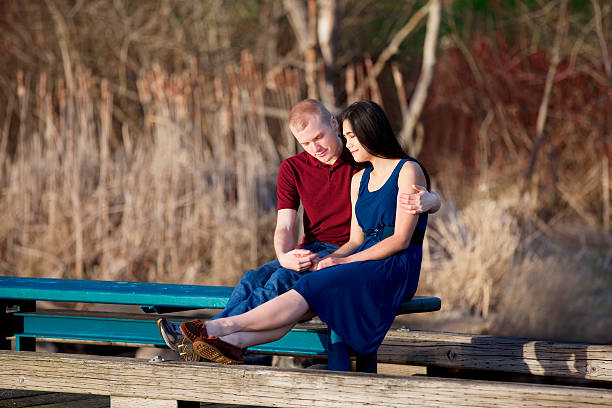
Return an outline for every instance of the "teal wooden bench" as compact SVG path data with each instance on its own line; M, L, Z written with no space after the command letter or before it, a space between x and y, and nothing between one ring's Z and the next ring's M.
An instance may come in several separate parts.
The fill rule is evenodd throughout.
M6 277L0 277L0 349L11 349L10 337L15 337L15 350L34 351L36 339L92 342L107 342L113 344L165 346L155 322L161 314L200 309L223 309L232 291L230 287L104 281ZM350 350L337 335L322 325L295 328L280 340L248 349L257 352L318 357L328 357L328 367L333 370L348 371L350 366ZM145 313L89 312L51 309L47 310L37 308L37 301L68 302L131 305L138 305ZM402 304L398 314L405 314L436 311L440 309L441 301L436 297L415 297ZM357 371L376 372L376 353L365 356L357 355ZM169 315L170 321L181 321L173 315Z

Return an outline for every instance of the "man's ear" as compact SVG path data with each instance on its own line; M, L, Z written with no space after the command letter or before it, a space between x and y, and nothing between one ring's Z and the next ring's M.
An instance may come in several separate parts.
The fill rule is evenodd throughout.
M339 129L339 125L337 119L336 120L335 116L331 115L330 122L331 127L332 127L337 133Z

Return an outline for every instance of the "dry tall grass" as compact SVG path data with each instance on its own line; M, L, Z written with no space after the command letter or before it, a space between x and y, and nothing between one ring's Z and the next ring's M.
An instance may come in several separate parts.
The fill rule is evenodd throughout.
M123 124L120 144L113 146L113 96L105 80L97 87L89 72L78 66L74 73L74 82L49 84L44 74L36 79L36 92L31 92L32 77L20 75L18 79L18 99L14 102L20 114L18 123L4 123L4 142L10 126L18 126L19 134L15 156L2 156L2 216L0 220L2 269L8 274L122 280L140 280L218 284L231 284L247 269L269 258L273 253L270 243L274 221L274 181L280 158L262 112L254 107L264 106L262 81L246 53L242 65L227 72L232 80L229 91L199 73L196 67L176 75L168 75L157 69L144 73L138 84L138 95L144 111L144 127L135 129ZM288 108L297 101L295 75L290 71L282 71L277 79L284 85L270 91L282 107ZM280 142L289 150L294 148L292 140L287 137Z
M428 232L428 244L431 256L425 263L423 285L430 290L436 288L435 293L443 291L443 297L448 304L471 309L477 314L487 317L503 289L500 284L511 265L520 243L520 233L517 220L508 213L507 203L486 198L473 201L460 210L456 209L451 201L445 201L444 215L432 217L432 223Z
M44 2L0 1L0 117L0 274L12 275L215 284L232 285L244 271L271 258L275 210L275 175L281 159L296 152L296 145L286 126L287 110L305 94L304 71L287 21L276 1L249 1L220 6L218 1L80 2L49 0ZM445 310L465 310L488 319L493 332L541 337L612 341L612 238L610 234L610 121L612 109L608 52L603 48L611 32L598 24L612 16L612 8L605 3L598 15L573 8L568 15L570 28L560 47L563 58L552 90L545 137L531 185L521 185L533 148L533 132L549 61L557 4L551 0L521 11L522 15L499 16L498 26L474 12L454 16L452 1L442 11L446 30L440 39L438 64L419 130L423 143L421 158L446 194L442 213L431 217L419 292L442 296ZM356 88L367 88L364 97L381 98L397 130L402 128L400 107L406 104L419 68L413 62L420 60L408 43L378 77L370 76L371 60L387 43L387 35L372 37L379 19L389 20L388 37L413 11L394 3L400 19L391 21L387 8L392 2L366 2L347 8L335 66L338 97L348 99ZM271 22L262 28L260 19Z
M475 194L472 201L458 210L448 198L441 214L431 218L425 245L425 252L418 293L439 295L443 300L443 311L460 310L485 318L487 330L495 334L580 341L612 342L612 243L609 235L590 228L587 223L566 219L558 225L542 223L532 212L528 204L515 188L501 192L492 200L488 194Z

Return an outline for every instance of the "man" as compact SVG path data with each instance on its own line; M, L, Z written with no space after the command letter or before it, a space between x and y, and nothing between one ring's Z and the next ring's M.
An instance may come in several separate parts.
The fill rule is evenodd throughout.
M277 259L247 272L235 287L225 308L216 318L241 314L289 290L302 274L315 267L320 258L334 251L348 240L350 231L351 209L350 186L352 177L359 169L339 134L339 126L335 117L317 100L307 99L295 105L289 114L289 128L304 151L283 161L279 170L277 182L277 223L274 235L274 245ZM418 193L401 196L398 201L401 209L414 214L421 212L436 212L440 206L440 199L436 193L427 191L424 187L414 186ZM186 360L198 359L191 349L180 349L182 334L178 328L164 319L159 319L158 326L167 346L180 353ZM300 245L295 242L297 213L301 201L304 211L303 219L304 235Z

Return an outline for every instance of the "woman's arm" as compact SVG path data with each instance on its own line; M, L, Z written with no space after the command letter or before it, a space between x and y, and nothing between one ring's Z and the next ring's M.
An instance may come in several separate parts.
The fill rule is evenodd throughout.
M396 218L394 230L394 234L369 248L363 251L341 258L335 258L331 257L321 262L317 265L317 269L334 265L359 261L384 259L408 247L418 220L418 215L409 214L398 207L396 210ZM413 192L413 185L421 185L426 183L424 175L419 165L410 161L407 161L400 172L398 183L399 189L399 193Z
M351 203L352 211L349 241L343 245L331 254L328 256L339 257L344 257L349 255L355 251L364 241L364 234L358 223L355 213L355 206L357 201L361 179L364 172L362 169L361 171L354 175L351 180Z

